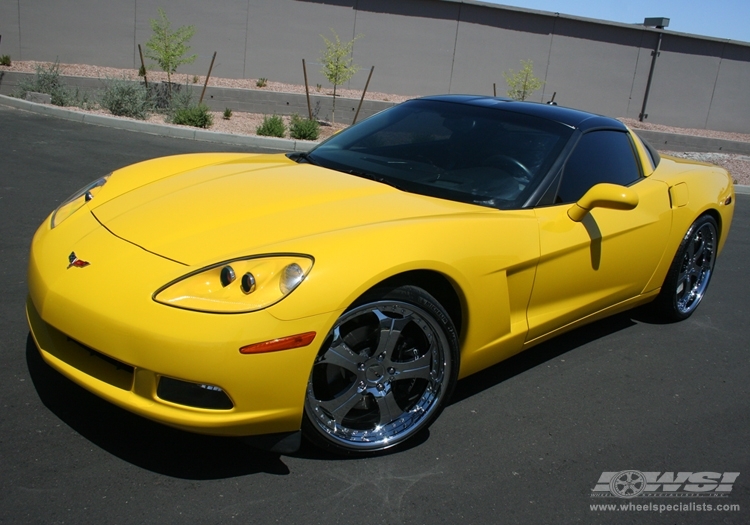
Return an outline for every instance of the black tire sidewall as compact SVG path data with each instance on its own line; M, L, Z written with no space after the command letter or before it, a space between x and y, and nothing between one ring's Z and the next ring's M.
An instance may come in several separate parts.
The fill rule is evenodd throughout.
M709 215L702 215L692 223L682 240L675 255L659 294L653 305L657 317L664 321L673 322L684 320L691 316L702 300L689 312L683 312L677 306L677 293L678 279L684 257L695 232L708 223L712 225L717 235L713 242L717 245L714 249L712 267L715 260L718 243L718 226L715 219ZM709 282L705 283L707 288L710 283L713 270L708 277Z
M444 392L437 406L430 416L419 422L419 429L405 438L387 447L370 450L351 449L336 443L322 435L317 423L311 420L306 408L303 410L302 425L303 436L316 446L334 454L348 456L366 456L378 454L387 449L397 448L403 443L413 438L431 425L440 414L452 396L457 381L460 361L458 335L451 317L438 301L426 291L416 286L407 285L397 287L377 288L369 291L351 305L342 315L356 308L378 301L391 300L414 305L430 315L442 331L448 343L448 350L445 358L449 363L449 368L442 386Z

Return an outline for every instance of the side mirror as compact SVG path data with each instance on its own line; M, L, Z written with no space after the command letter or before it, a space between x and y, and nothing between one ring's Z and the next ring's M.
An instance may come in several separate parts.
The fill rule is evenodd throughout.
M623 186L607 183L602 183L594 186L587 191L567 212L569 217L576 222L580 222L588 212L594 208L598 207L621 210L629 210L633 209L638 205L639 201L638 195L631 189Z

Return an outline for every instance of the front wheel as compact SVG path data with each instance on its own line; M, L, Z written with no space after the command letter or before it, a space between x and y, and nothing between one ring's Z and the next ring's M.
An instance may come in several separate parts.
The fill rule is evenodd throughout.
M444 308L428 293L414 286L403 286L392 290L370 293L342 315L328 334L314 363L307 387L303 423L303 431L306 437L318 446L342 454L360 454L383 450L403 442L425 428L436 418L455 385L458 371L458 342L455 328Z
M705 215L698 218L690 227L679 247L660 292L654 304L658 316L669 321L677 321L686 319L693 313L703 298L711 278L718 248L718 230L716 221L710 215Z

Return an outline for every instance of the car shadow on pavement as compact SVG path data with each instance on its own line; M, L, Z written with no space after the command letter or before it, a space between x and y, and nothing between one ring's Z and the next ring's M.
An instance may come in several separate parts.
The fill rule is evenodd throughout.
M193 434L168 427L130 413L99 398L67 379L44 362L30 333L27 338L26 357L29 373L40 399L45 406L67 425L94 444L125 461L153 472L177 478L196 480L220 479L247 475L261 472L280 475L289 474L289 470L278 454L251 448L237 439Z
M278 454L252 448L238 439L194 434L162 425L128 412L88 392L63 376L44 362L30 333L27 339L26 357L30 375L42 403L68 426L99 447L127 462L157 473L183 479L219 479L263 472L281 475L289 474L289 470ZM594 340L633 326L644 316L637 309L595 322L552 339L458 382L449 404L455 404ZM337 456L314 447L303 440L302 448L289 456L315 460L350 460L359 458ZM389 455L419 446L429 439L429 429L425 429L404 444L382 452L377 455Z
M628 311L603 319L568 332L528 349L493 366L470 376L458 382L450 403L455 404L527 371L585 344L598 339L633 326L637 324L634 320L639 309Z

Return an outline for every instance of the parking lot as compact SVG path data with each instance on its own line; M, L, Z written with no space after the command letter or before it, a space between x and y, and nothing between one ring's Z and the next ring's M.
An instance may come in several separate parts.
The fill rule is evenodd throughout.
M0 272L2 283L0 358L0 523L181 523L336 524L665 523L748 523L750 508L750 351L748 323L750 314L750 195L738 195L734 224L705 300L690 320L675 324L651 324L642 310L628 312L571 332L460 382L453 400L435 424L406 449L370 459L333 458L306 447L294 455L282 456L250 448L238 440L188 434L139 418L94 397L49 368L38 355L25 320L27 252L34 230L63 199L90 181L114 169L146 158L195 151L243 151L242 147L167 138L71 122L0 106ZM740 511L674 510L619 510L626 500L590 497L602 473L631 470L644 472L740 472L732 490L720 503L740 505ZM617 510L591 510L591 504L618 503ZM708 498L681 500L706 504Z

